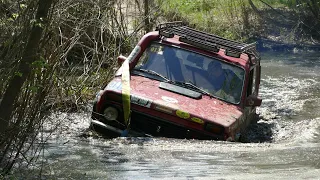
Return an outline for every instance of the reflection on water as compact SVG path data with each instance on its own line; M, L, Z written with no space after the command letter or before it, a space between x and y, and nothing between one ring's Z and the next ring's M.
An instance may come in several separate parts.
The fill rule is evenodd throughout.
M320 54L296 54L288 56L288 54L264 54L262 62L262 77L260 94L263 99L263 104L259 109L260 119L257 123L250 126L245 136L249 143L237 143L214 141L184 140L157 138L126 138L106 139L89 137L85 138L77 136L88 127L90 119L90 113L72 114L56 114L51 117L66 124L57 133L53 133L43 153L42 159L44 163L42 174L44 178L53 179L159 179L282 179L319 179L320 175L320 68ZM22 172L24 177L37 178L30 175L30 170ZM40 165L34 165L35 169Z

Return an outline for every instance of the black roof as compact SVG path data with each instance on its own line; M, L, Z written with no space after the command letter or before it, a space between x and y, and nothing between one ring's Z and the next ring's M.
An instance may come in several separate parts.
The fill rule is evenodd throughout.
M256 59L260 59L259 54L256 49L256 43L248 44L227 39L221 37L216 35L201 31L191 28L185 25L181 22L171 22L167 23L159 24L156 29L159 33L162 36L170 38L176 35L180 36L179 40L197 47L211 51L217 52L221 48L226 49L226 54L232 56L236 57L240 57L240 53L245 53L249 55L250 59L253 55Z

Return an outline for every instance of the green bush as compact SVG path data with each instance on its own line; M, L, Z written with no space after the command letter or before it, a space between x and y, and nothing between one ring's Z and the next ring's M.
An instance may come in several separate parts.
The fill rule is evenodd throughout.
M316 30L320 23L320 13L319 9L320 5L320 0L309 0L305 1L291 0L178 0L174 1L168 0L158 0L157 2L161 4L162 11L167 21L180 20L195 24L197 28L219 35L226 38L243 41L249 41L255 37L268 36L269 33L273 33L272 28L282 23L286 27L289 34L294 34L294 36L305 33L316 33L319 38L320 33ZM300 27L304 32L300 32L296 29L288 29L288 27L294 27L301 26L302 23L304 27ZM289 12L288 15L283 15ZM275 32L277 29L273 29Z

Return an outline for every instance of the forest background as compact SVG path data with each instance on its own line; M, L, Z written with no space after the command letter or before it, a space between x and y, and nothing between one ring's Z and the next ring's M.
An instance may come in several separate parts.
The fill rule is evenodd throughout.
M147 32L154 30L157 24L172 21L182 21L200 30L206 31L227 38L244 42L257 42L258 51L291 51L295 53L302 51L314 51L320 49L320 0L314 0L178 0L174 1L166 0L20 0L0 0L0 131L0 177L5 177L17 164L27 166L36 160L41 147L35 145L37 141L46 141L36 137L41 132L49 114L56 111L73 112L83 110L94 98L96 92L109 81L118 65L116 60L118 55L128 55L139 39ZM32 156L25 154L38 148Z

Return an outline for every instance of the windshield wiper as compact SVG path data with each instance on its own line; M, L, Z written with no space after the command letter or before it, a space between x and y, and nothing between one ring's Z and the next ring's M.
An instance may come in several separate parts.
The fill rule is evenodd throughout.
M207 95L211 97L215 97L212 94L206 91L201 88L190 82L173 81L168 79L168 78L152 70L144 69L133 69L139 71L140 71L160 77L165 80L165 82L172 84L174 84L184 87L191 88L198 91L203 94Z
M176 81L171 82L174 84L181 85L184 87L188 87L196 90L203 94L207 95L211 97L214 97L212 94L206 91L201 88L190 82L184 82Z
M144 72L150 74L155 75L159 77L160 77L166 81L164 82L171 82L171 80L170 80L166 77L152 70L144 69L133 69L135 70Z

